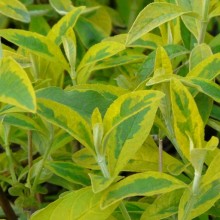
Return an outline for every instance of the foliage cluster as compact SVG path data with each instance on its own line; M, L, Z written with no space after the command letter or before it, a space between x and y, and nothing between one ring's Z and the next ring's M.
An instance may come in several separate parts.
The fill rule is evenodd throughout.
M92 219L99 220L140 220L176 219L180 220L220 218L220 151L218 147L218 138L220 130L220 52L220 35L218 35L220 10L219 0L117 0L113 1L103 0L52 0L46 1L20 0L0 0L0 117L1 121L0 126L0 204L2 208L0 214L8 219L55 220Z

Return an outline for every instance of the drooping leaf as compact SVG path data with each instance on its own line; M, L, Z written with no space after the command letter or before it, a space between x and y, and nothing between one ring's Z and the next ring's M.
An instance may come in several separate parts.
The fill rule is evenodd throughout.
M128 197L135 196L149 196L170 192L177 189L184 188L188 185L175 178L171 176L164 173L149 171L150 172L135 174L130 176L124 179L110 187L106 190L103 196L102 201L102 207L107 207L110 205L114 204L116 202Z
M34 213L30 220L58 220L62 219L69 220L83 220L90 219L103 220L108 218L118 205L118 204L113 205L103 210L100 207L100 200L103 193L95 194L93 193L90 187L86 187L77 191L71 192L61 197L57 200L55 202L51 203L45 208Z
M27 111L34 112L36 111L36 99L34 90L30 81L26 73L16 61L9 57L5 57L7 58L2 58L0 61L0 101L3 102L14 105L23 109Z
M87 171L83 168L75 164L70 162L60 161L48 161L45 165L46 168L56 175L70 182L78 184L83 185L83 186L90 185L90 179L89 181L88 171Z
M30 16L24 4L17 0L1 0L0 5L0 13L4 15L13 19L27 23L31 22L30 21Z
M142 145L149 133L153 123L154 117L158 107L160 99L164 96L161 92L153 91L138 91L127 94L121 96L111 104L106 113L103 121L105 134L103 140L103 152L107 151L108 159L108 165L111 176L115 176L120 172L130 159L137 151Z
M174 124L174 130L178 145L181 151L186 158L190 159L190 143L189 136L193 143L196 148L203 148L204 132L204 125L195 102L192 96L185 86L177 79L172 79L170 84L171 100L173 116Z
M27 50L48 60L53 62L57 62L62 64L64 68L69 69L69 66L66 61L59 47L45 36L32 32L23 30L15 29L1 29L0 32L0 36L1 36L14 44Z
M89 78L95 64L99 61L103 60L112 56L125 49L125 45L120 43L114 42L109 42L106 41L99 43L91 47L84 56L77 69L77 82L80 84L86 83Z
M75 8L74 8L67 14L58 21L52 28L49 32L47 36L47 37L57 45L60 45L62 41L62 37L66 34L69 28L73 28L73 27L75 24L80 15L83 11L86 8L84 7L77 7Z
M127 42L127 46L133 42L160 25L176 18L186 13L186 11L179 6L174 4L162 2L155 2L157 3L153 3L149 4L140 12L132 26L128 34Z

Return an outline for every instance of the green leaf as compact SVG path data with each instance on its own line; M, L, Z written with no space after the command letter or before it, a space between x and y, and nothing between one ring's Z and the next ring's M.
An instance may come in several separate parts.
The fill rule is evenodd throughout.
M91 118L93 110L97 107L103 117L107 109L111 103L121 95L126 93L127 91L117 87L108 85L82 85L78 86L73 86L71 89L67 91L63 91L62 89L55 87L50 87L37 91L37 97L55 101L59 103L67 106L74 110L90 123Z
M37 113L48 121L64 129L65 130L86 147L92 152L94 152L92 133L89 125L81 115L69 107L58 102L43 98L38 98L37 101L38 108Z
M35 120L25 115L24 115L17 113L10 113L12 114L8 114L2 117L2 122L18 127L23 129L30 130L34 130L43 132L41 127L39 126Z
M163 2L156 2L158 3L153 3L149 4L140 12L132 26L128 34L127 42L127 46L128 45L132 43L136 40L140 38L145 34L149 32L155 28L182 15L186 13L187 12L180 7L174 4L167 3Z
M58 161L48 161L45 165L47 169L48 169L53 173L58 176L72 183L83 185L83 186L90 185L90 180L88 175L88 171L81 167L75 164L70 162Z
M108 218L118 205L116 204L103 210L100 207L100 200L103 193L95 194L93 193L90 187L86 187L77 191L71 192L61 197L57 200L55 202L51 203L45 208L37 212L32 215L31 220L58 220L62 219L69 220L84 220L88 219L103 220Z
M116 202L128 197L135 196L151 196L163 193L165 193L173 191L173 190L187 187L187 185L179 180L167 174L151 171L150 172L135 174L128 177L115 184L107 189L104 194L102 200L102 204L100 205L104 208L109 206L115 203Z
M172 108L174 124L174 130L178 145L181 151L186 158L190 159L190 139L191 139L195 148L203 148L204 132L204 125L195 102L192 96L185 86L177 79L172 79L170 84L170 88Z
M84 7L77 7L75 8L74 8L67 14L58 21L52 28L49 32L47 36L47 37L57 45L60 45L62 41L62 38L67 32L70 28L73 28L76 23L76 22L80 15L83 11L86 8Z
M61 63L64 67L64 68L68 70L69 66L64 57L59 47L45 36L32 32L23 30L15 29L1 29L0 32L0 36L1 36L16 45L25 49L50 61L55 62Z
M73 7L71 0L49 0L50 5L56 10L59 14L64 15L70 11Z
M204 44L200 44L196 46L195 46L191 52L190 56L189 65L190 70L191 70L199 64L199 63L213 55L211 48L206 44L202 43Z
M7 58L2 58L0 61L0 101L3 102L14 105L27 111L34 112L36 111L36 99L34 90L30 81L26 73L21 67L18 63L15 62L12 58L6 57Z
M160 195L150 206L148 206L141 217L141 220L146 220L144 219L153 220L163 219L173 215L177 213L178 211L178 207L180 199L183 193L183 190L181 189L173 191L172 192Z
M162 92L152 91L138 91L127 94L121 96L111 104L106 113L103 121L105 134L103 140L102 144L103 148L103 152L107 151L108 159L108 165L111 176L116 176L125 166L129 160L137 151L140 148L147 137L153 124L154 119L160 100L163 96Z
M220 74L220 53L218 53L213 55L212 55L208 57L204 60L195 66L187 75L187 77L198 77L206 79L213 79L218 75Z
M30 16L24 4L17 0L1 0L0 5L0 13L4 15L13 19L27 23L31 22L30 21Z
M89 78L92 71L94 67L97 62L103 60L112 56L125 49L125 45L120 43L114 42L110 42L106 41L97 44L91 47L84 56L77 69L77 74L78 72L77 78L77 82L80 84L86 83Z

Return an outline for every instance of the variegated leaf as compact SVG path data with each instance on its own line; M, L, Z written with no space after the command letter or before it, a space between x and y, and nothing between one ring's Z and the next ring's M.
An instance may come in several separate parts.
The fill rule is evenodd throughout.
M5 57L7 58L2 58L0 61L0 101L17 106L27 111L34 112L36 111L36 99L34 90L30 81L26 73L17 62L12 59L13 58Z
M177 79L172 79L170 85L171 100L173 116L174 124L174 130L175 134L178 144L179 148L184 156L190 160L190 139L194 145L194 147L199 148L203 148L204 132L204 125L195 102L192 96L185 86Z
M170 192L174 190L187 187L187 185L181 181L167 174L163 173L156 172L150 171L150 172L135 174L128 177L113 185L106 190L103 196L102 201L102 208L107 207L125 198L133 196L149 196Z
M54 202L49 204L46 208L40 210L33 214L30 220L58 220L62 219L69 220L89 220L87 219L101 220L108 219L108 218L118 205L119 204L115 204L103 210L100 207L100 200L103 193L95 194L93 193L90 187L85 188L71 192L61 197Z
M55 62L61 63L65 69L69 69L69 66L60 49L58 46L46 37L42 35L32 32L23 30L15 29L1 29L0 32L0 36L1 36L16 45L25 49L50 61Z
M1 0L0 3L0 13L6 16L26 23L30 22L30 16L24 4L17 0Z

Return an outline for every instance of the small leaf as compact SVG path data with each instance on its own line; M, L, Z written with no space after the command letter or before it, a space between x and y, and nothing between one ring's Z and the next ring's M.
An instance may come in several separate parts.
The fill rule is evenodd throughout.
M184 183L177 179L173 177L163 173L156 172L150 171L152 172L141 173L132 175L126 178L115 184L107 189L103 196L102 201L102 207L107 207L115 203L116 202L128 197L135 196L150 196L159 194L173 191L173 190L186 187L185 183Z
M0 5L0 13L4 15L13 19L27 23L31 22L30 21L30 16L24 4L17 0L1 0Z
M109 42L106 41L99 43L91 47L84 56L82 60L77 69L78 74L77 77L77 82L81 84L87 82L87 81L89 78L91 71L92 73L93 68L97 62L103 60L112 56L125 49L125 45L120 43L114 42Z
M88 171L87 171L83 168L75 164L70 162L54 161L50 161L45 164L46 168L56 175L70 182L78 184L83 185L83 186L90 185L90 179L89 181Z
M77 7L75 8L74 8L67 14L58 21L52 28L49 32L47 36L47 37L57 45L60 45L62 41L62 38L67 32L70 28L73 28L76 23L76 22L80 15L83 11L86 8L84 7Z
M90 187L87 187L76 191L71 192L61 197L57 200L55 202L51 203L45 208L38 211L32 215L31 220L58 220L62 219L69 220L80 220L93 219L100 220L107 219L119 204L116 204L107 208L103 211L100 207L100 200L103 193L95 194L93 193Z
M132 43L136 40L140 38L145 34L149 32L160 25L176 18L186 13L188 13L179 6L174 4L162 2L155 2L157 3L153 3L149 4L140 12L132 26L128 34L127 42L127 46L128 45Z
M172 79L170 84L170 88L172 108L174 124L174 130L178 145L181 151L186 158L190 159L190 141L189 137L190 137L195 148L203 148L204 132L204 125L195 102L192 96L185 86L183 86L181 82L176 79Z
M7 58L2 58L0 61L0 101L3 102L11 104L21 108L27 111L34 112L36 111L36 99L34 90L30 81L26 73L21 67L20 65L15 62L12 58L6 57Z

